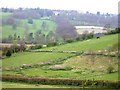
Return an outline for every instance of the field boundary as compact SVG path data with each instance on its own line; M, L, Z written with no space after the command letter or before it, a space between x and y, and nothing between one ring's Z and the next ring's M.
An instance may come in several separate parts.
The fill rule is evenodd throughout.
M64 53L75 53L77 55L100 55L109 56L116 57L114 56L119 56L119 52L117 51L109 52L95 51L80 51L82 52L77 51L65 50L29 50L26 52L51 52Z
M78 51L70 51L66 50L68 51L60 50L28 50L28 52L56 52L61 53L59 52L64 53L76 53Z
M117 88L117 90L120 86L120 81L119 80L115 81L101 80L80 80L66 79L62 79L48 78L33 77L20 76L18 75L13 75L5 74L7 75L3 74L5 75L0 76L1 79L2 77L2 81L17 82L23 82L33 84L40 84L55 85L67 85L80 86L84 87L85 86L89 86L94 87L92 86L97 87L98 86L110 88L115 88L113 89Z

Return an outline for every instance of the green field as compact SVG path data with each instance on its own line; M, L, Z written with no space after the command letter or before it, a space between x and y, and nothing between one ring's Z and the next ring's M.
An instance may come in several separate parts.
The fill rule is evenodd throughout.
M50 62L55 61L55 60L60 58L64 58L68 56L71 56L73 54L65 53L51 53L47 52L49 53L44 52L40 53L41 52L23 52L25 53L20 53L14 54L9 58L7 58L3 59L2 64L4 69L4 66L6 68L15 67L19 67L23 65L24 64L41 64L43 62Z
M71 70L59 70L53 71L55 70L49 70L50 65L43 67L33 68L22 70L21 71L22 74L30 76L38 76L45 77L62 78L73 78L82 79L89 78L87 79L93 78L96 73L98 73L98 76L106 73L106 70L109 64L110 64L114 67L114 71L117 71L118 69L117 65L118 61L116 57L112 58L113 57L97 56L75 56L71 53L45 52L25 52L21 53L14 54L9 58L4 58L2 62L3 68L10 68L19 67L25 64L31 65L44 63L47 62L54 63L53 66L55 65L59 65L65 67L63 68L69 67L73 69ZM107 49L108 47L113 45L117 43L118 42L117 37L118 39L118 34L114 35L111 35L102 37L99 39L94 39L83 41L76 42L64 45L47 48L45 48L45 50L49 50L54 48L57 50L74 50L78 51L85 50L96 50ZM18 72L12 71L3 71L3 74L8 74L6 73L13 74L11 73L18 74ZM56 63L59 62L56 60L61 60L63 59L66 58L65 61L60 64ZM68 57L70 56L73 56L75 57L69 58ZM92 75L91 78L88 74ZM80 73L75 73L75 72L79 72ZM84 74L79 74L82 73ZM87 75L89 76L84 76ZM91 49L88 49L89 48ZM95 73L92 73L93 72ZM70 74L67 74L68 73Z
M85 51L88 50L86 51L91 50L105 50L106 49L107 50L112 47L114 47L112 46L118 43L118 34L114 34L116 35L110 35L101 37L100 39L96 39L96 38L83 41L76 42L72 43L70 43L63 45L53 47L42 49L45 50L54 50L52 49L57 50L61 50L76 51L81 51L81 50Z
M3 69L2 74L21 75L30 77L32 76L36 77L49 78L71 79L84 80L106 80L115 81L113 80L118 80L118 58L116 57L107 56L91 55L80 55L74 56L76 55L72 53L68 53L48 52L21 52L23 53L18 53L14 54L10 57L9 58L5 57L2 61ZM64 50L73 51L78 51L85 50L83 51L90 50L102 50L109 49L114 47L116 49L115 45L118 43L118 34L113 34L115 35L110 35L102 37L99 39L92 39L84 41L75 42L63 45L52 47L48 47L41 50L57 50L66 51ZM23 64L31 65L45 63L45 62L49 62L52 64L46 64L48 65L43 64L43 66L32 67L24 69L25 68L20 69ZM8 83L3 83L3 87L17 87L14 83L11 85ZM108 70L109 66L112 66L112 72L108 74ZM36 86L31 86L27 85L26 87L35 87L36 89ZM43 88L45 87L40 85L37 87L43 87ZM14 70L12 70L12 68L17 68ZM22 85L20 85L20 87L25 87ZM52 87L51 85L47 87Z
M49 69L49 67L54 66L56 65L48 65L44 67L43 65L43 67L31 68L25 69L18 71L3 71L3 74L13 74L29 76L34 76L46 78L62 78L77 79L82 80L86 79L90 79L92 80L93 78L97 80L118 80L118 67L117 62L118 64L118 59L114 57L113 58L102 56L103 57L98 56L94 57L94 65L93 62L91 59L92 56L76 56L78 57L74 57L64 61L62 64L55 64L60 66L63 67L70 67L73 69L67 70L56 69L52 68L54 69ZM107 69L109 65L112 65L114 68L113 72L115 72L110 74L107 73Z

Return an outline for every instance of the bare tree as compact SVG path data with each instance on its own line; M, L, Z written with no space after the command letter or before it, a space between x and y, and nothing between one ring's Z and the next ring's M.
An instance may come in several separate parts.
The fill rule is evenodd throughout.
M56 34L60 36L65 40L72 39L72 38L76 38L77 34L77 33L74 27L69 21L69 20L61 16L56 16L56 18L55 19L58 25L57 26Z

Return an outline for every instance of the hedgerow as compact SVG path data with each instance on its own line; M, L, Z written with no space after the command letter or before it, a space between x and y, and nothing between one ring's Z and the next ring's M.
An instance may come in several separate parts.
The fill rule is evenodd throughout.
M2 79L3 81L16 82L23 82L33 84L42 84L57 85L67 85L80 86L84 87L91 86L91 87L96 86L97 88L97 86L110 88L117 89L120 87L120 81L114 81L100 80L80 80L66 79L62 79L48 78L33 77L29 77L14 75L2 75Z

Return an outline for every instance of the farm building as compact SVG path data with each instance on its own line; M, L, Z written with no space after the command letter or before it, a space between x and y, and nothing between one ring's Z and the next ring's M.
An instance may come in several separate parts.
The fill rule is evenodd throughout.
M92 26L75 26L76 30L77 30L78 34L82 34L87 31L88 33L92 33L93 31L94 34L101 33L106 33L107 31L107 30L103 28L105 27Z

